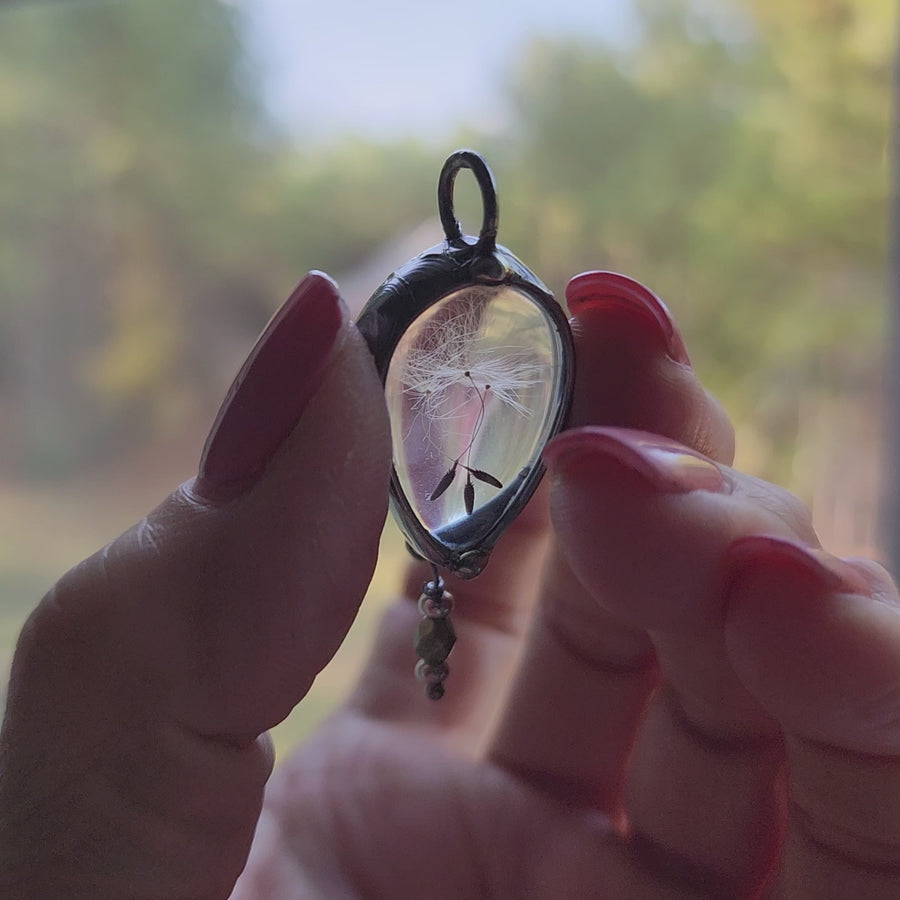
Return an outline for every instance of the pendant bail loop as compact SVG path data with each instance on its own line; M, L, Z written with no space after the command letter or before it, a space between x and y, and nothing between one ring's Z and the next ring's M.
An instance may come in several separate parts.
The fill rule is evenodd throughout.
M454 210L453 194L455 179L460 169L467 168L472 171L480 189L483 205L483 220L476 247L476 255L485 255L493 253L496 248L496 240L499 223L499 210L494 179L491 171L482 157L477 152L470 150L459 150L448 157L441 172L438 187L438 207L442 225L447 241L451 243L458 243L462 241L462 231Z

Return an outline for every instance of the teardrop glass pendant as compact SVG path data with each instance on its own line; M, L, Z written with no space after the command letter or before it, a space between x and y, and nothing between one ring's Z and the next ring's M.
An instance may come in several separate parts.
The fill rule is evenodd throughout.
M470 579L482 571L497 540L526 504L544 474L540 456L545 443L563 427L571 398L574 374L572 338L564 312L543 284L507 249L496 244L498 208L493 176L480 154L463 149L448 157L439 178L437 202L446 239L393 273L368 301L356 324L370 347L385 388L393 439L392 509L412 551L435 566L435 579L426 585L421 604L430 635L451 631L438 567ZM479 237L463 236L453 210L453 185L460 168L471 168L481 191L485 215ZM421 652L430 696L442 695L446 654Z
M552 322L529 295L513 287L473 285L456 290L419 315L397 345L387 373L386 393L393 434L395 480L403 496L403 517L414 516L414 545L435 563L463 574L477 575L486 562L490 548L512 517L503 515L513 503L517 513L532 485L535 460L553 431L560 392L560 348Z

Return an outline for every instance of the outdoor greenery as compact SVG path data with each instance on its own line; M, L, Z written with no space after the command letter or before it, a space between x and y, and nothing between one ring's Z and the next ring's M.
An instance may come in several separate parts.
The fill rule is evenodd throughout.
M12 427L3 427L3 457L42 475L65 470L98 453L119 453L146 428L176 427L195 399L222 393L205 334L226 324L251 335L292 282L310 267L345 272L395 234L432 214L435 172L449 147L374 144L351 138L325 147L288 141L265 116L250 61L242 50L240 13L212 0L142 0L126 3L29 5L4 12L0 40L0 396ZM585 40L534 40L508 77L516 118L503 137L465 135L488 154L502 187L503 237L558 292L570 275L589 267L613 267L647 282L675 307L699 367L739 418L774 405L789 420L790 388L808 380L871 379L873 350L881 327L886 193L885 155L894 6L886 0L733 0L721 4L653 0L639 4L644 35L634 46L611 47ZM777 419L764 423L781 442L790 442L790 426Z
M586 37L533 39L506 76L514 118L502 135L466 131L451 145L436 147L427 140L390 143L348 138L323 145L287 136L266 115L252 61L243 46L240 7L207 0L134 0L126 3L23 4L0 11L0 473L7 484L56 485L102 466L126 466L137 449L168 439L200 415L207 422L228 383L221 361L248 344L291 285L310 268L347 273L388 241L434 215L434 186L442 159L459 144L475 145L488 156L500 184L502 238L561 296L568 277L587 268L612 268L632 275L657 291L675 311L702 376L760 447L758 475L785 477L796 434L798 397L809 384L869 392L879 383L883 350L887 197L887 139L895 5L887 0L640 0L640 39L614 47ZM35 590L26 552L24 569L0 578L18 609L17 588Z

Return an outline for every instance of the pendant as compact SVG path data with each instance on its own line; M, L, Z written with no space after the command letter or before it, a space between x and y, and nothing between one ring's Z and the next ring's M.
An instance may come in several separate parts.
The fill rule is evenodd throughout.
M425 585L419 604L423 615L415 644L420 660L417 670L433 700L443 695L448 668L445 662L456 639L449 616L452 601L438 569L469 579L481 573L497 540L525 506L543 477L542 448L565 425L574 382L574 351L566 315L547 288L509 250L497 244L498 205L493 175L482 157L472 150L459 150L445 161L438 183L438 210L446 239L394 272L369 299L357 322L384 384L393 442L391 509L413 554L433 564L434 578ZM454 212L453 192L456 176L463 167L473 171L483 202L483 220L478 238L463 235Z

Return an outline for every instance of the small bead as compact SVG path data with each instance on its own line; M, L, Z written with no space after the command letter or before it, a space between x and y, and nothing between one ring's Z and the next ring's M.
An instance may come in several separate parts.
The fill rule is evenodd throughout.
M434 666L427 663L423 660L419 660L416 666L415 671L416 678L429 684L445 681L449 673L449 667L444 663Z
M430 593L427 590L420 595L418 604L420 612L424 615L430 618L443 618L449 615L453 607L453 597L449 592L443 591L437 595Z
M442 682L437 682L435 683L431 683L426 686L425 692L427 697L432 700L439 700L445 695L445 688Z
M430 618L426 617L421 620L418 627L415 644L416 654L430 666L439 666L447 659L456 641L455 631L450 618Z

